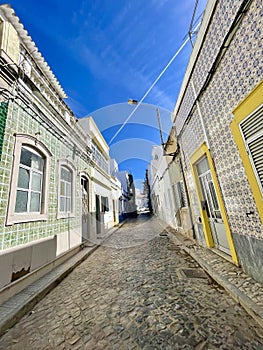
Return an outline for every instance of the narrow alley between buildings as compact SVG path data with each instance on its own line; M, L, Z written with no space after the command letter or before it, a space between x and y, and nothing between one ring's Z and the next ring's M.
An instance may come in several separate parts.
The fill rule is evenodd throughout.
M130 220L114 233L95 251L12 328L5 333L0 340L0 349L21 350L42 349L85 349L89 350L98 349L172 349L210 349L263 349L262 329L223 289L210 279L194 260L176 245L159 220L144 214Z

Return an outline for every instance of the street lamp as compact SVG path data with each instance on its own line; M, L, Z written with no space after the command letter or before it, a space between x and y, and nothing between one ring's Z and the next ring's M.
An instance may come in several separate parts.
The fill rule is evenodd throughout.
M158 123L160 134L161 144L164 149L165 144L163 139L162 130L161 122L160 117L159 107L155 107L156 111L156 112ZM140 103L136 100L132 99L128 99L128 104L133 105L137 105ZM143 105L146 105L144 102Z
M134 99L128 99L128 104L133 105L145 105L154 106L156 111L156 115L157 117L160 135L161 143L163 150L163 155L166 156L171 156L176 154L177 148L177 144L176 139L174 140L172 139L173 135L172 136L170 132L167 142L164 142L163 138L161 121L159 107L151 104L143 103L140 102ZM166 153L166 150L167 146L171 145L175 142L176 147L176 151L168 153ZM173 126L171 130L175 130ZM169 111L171 114L173 113Z

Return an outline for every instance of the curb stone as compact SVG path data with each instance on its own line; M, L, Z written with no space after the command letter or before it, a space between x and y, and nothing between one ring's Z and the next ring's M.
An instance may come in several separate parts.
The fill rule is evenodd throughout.
M263 329L263 308L258 305L253 301L243 292L235 286L224 277L212 268L212 266L190 249L173 233L169 232L169 236L188 254L209 274L211 278L226 290L235 301L239 303L254 320L258 322L258 323Z

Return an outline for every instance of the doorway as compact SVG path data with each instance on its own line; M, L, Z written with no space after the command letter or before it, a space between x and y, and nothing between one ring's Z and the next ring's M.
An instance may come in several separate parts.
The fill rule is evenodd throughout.
M205 209L208 218L209 224L214 242L215 247L229 255L231 254L227 238L225 225L224 224L216 192L208 162L207 157L203 157L196 165L196 167L200 184L201 189L203 198L202 205L202 209Z
M113 220L114 224L115 224L117 220L116 217L116 203L115 205L116 202L113 198L112 202L113 208Z
M101 209L100 200L100 196L96 194L96 230L97 234L100 234L101 232Z
M90 225L89 218L90 220L89 205L89 182L87 178L83 176L82 178L81 176L81 190L82 206L81 204L82 212L82 242L83 242L87 241L89 237Z

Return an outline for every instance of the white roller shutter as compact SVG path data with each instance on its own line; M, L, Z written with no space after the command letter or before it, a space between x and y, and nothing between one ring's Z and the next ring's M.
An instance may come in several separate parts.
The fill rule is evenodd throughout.
M262 105L258 108L243 121L240 124L240 129L243 136L246 147L247 152L249 156L258 182L263 195L263 105Z

